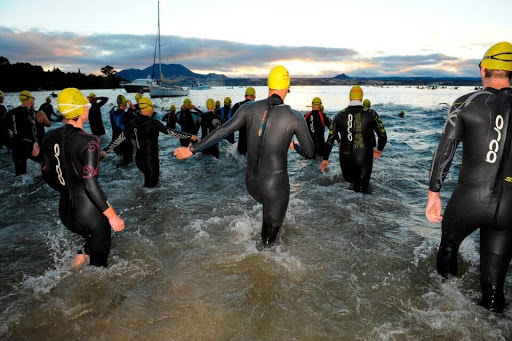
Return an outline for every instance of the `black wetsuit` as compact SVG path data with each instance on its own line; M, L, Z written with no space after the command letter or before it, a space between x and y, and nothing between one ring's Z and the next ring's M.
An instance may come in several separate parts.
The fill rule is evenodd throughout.
M145 178L144 187L154 187L158 184L159 178L159 162L158 139L159 133L163 133L176 138L190 138L191 134L180 132L167 128L160 122L147 116L140 115L128 123L126 128L122 134L114 141L104 150L108 152L121 144L125 139L134 138L136 145L136 165L142 172Z
M373 164L373 148L377 145L377 150L382 151L387 141L387 135L383 124L376 112L371 109L364 111L362 105L351 105L337 114L331 124L324 152L323 160L328 160L332 148L335 141L339 140L340 165L342 170L343 176L346 181L354 184L354 191L364 193L368 190ZM378 137L378 145L376 144L375 133Z
M47 101L40 106L39 111L43 111L46 115L48 119L48 120L52 121L52 115L59 119L58 115L54 112L53 105Z
M107 103L108 99L107 97L97 97L97 102L91 105L89 113L89 117L90 127L92 133L97 136L101 136L105 134L105 131L102 119L101 110L102 106Z
M246 155L247 153L247 141L246 128L242 126L238 131L239 132L238 137L238 142L237 149L239 154L242 155ZM240 107L246 103L250 102L252 101L248 99L244 100L244 101L236 103L233 107L233 116L237 112ZM234 137L233 140L234 142Z
M166 122L166 125L168 128L175 129L177 121L176 114L177 113L169 111L163 116L162 121Z
M504 308L504 296L503 291L505 278L512 255L512 212L510 208L512 204L512 121L512 88L498 90L487 88L461 97L454 102L449 112L445 127L432 161L429 189L434 192L439 192L450 167L458 144L462 142L462 163L457 184L445 209L442 222L442 238L437 257L437 270L443 276L450 274L456 275L458 250L462 241L474 231L480 227L480 276L482 295L482 304L486 307L499 312Z
M307 113L306 113L304 117L307 123L308 129L315 146L315 157L324 155L325 141L325 129L330 126L331 120L322 112L318 110L313 110Z
M38 142L36 129L34 120L35 114L34 110L20 106L7 112L2 121L2 126L13 132L13 137L11 141L12 153L16 175L26 174L27 170L27 158L39 163L39 156L35 157L31 154L34 146L34 142Z
M180 126L182 132L188 133L196 136L200 127L198 123L198 118L203 112L197 108L192 110L188 109L184 109L176 114L177 122ZM190 142L190 138L179 139L182 146L188 146Z
M115 111L114 108L110 112L110 118L112 130L112 141L115 141L120 134L126 129L126 125L137 116L131 108L128 108L125 112L125 110L117 108ZM131 139L125 139L121 144L114 148L114 152L118 155L122 155L124 163L131 163L133 156L133 147Z
M198 123L200 124L202 136L200 137L203 139L222 124L221 121L222 121L221 117L217 115L213 112L207 111L199 116ZM204 154L209 154L213 155L218 158L219 156L219 147L217 143L214 146L204 149L201 152Z
M0 149L4 145L8 147L9 148L11 148L11 145L9 141L8 134L8 129L6 125L6 122L2 120L6 116L7 111L6 107L2 104L0 104Z
M108 220L103 213L110 207L105 194L98 182L100 143L98 137L86 133L81 129L68 125L51 130L46 133L41 147L43 179L53 188L60 192L59 213L63 224L71 231L85 237L84 253L90 255L90 264L97 266L106 266L111 244L111 228Z
M283 103L280 97L275 94L266 99L245 104L227 123L216 129L195 145L196 152L220 142L224 137L245 125L247 136L247 159L246 186L250 195L256 200L263 204L263 225L261 235L264 243L270 243L275 239L284 219L288 204L290 190L287 169L287 158L289 145L293 136L297 136L300 146L296 145L296 150L302 155L309 158L313 156L314 146L307 129L303 116Z
M222 121L222 124L226 123L233 116L234 112L230 105L222 107L221 107L215 110L215 114L216 114L221 117ZM234 144L235 140L234 133L229 135L225 138L229 143Z

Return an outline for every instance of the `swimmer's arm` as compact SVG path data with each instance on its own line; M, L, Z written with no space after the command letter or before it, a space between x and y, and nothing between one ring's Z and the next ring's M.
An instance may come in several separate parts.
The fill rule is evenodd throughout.
M191 140L196 141L198 140L197 136L189 133L184 132L171 129L163 125L161 122L155 120L152 122L157 125L158 129L160 132L172 137L180 139L191 138Z
M121 143L128 137L126 136L130 134L127 128L126 130L121 133L116 140L112 141L106 148L104 148L103 152L101 155L101 159L102 159L112 150L121 144Z
M111 205L108 209L103 212L103 213L107 218L112 229L117 232L121 231L125 228L125 224L123 220L119 217L112 206Z
M294 143L295 151L302 156L307 158L311 158L314 154L314 145L307 127L306 120L302 119L298 122L295 134L299 142L300 143Z
M78 174L81 178L83 187L88 197L101 212L106 211L110 206L106 196L98 182L99 162L99 153L100 151L99 146L100 146L98 139L95 144L98 148L90 148L88 146L84 149L81 157L74 160L75 168L78 171L82 174ZM93 145L91 141L89 145Z
M382 152L387 142L387 136L385 128L383 123L377 113L374 113L375 128L374 130L377 135L378 139L378 141L377 150L381 152L379 153L382 154Z
M428 197L427 204L425 210L425 214L427 218L430 222L439 223L441 222L442 218L441 212L442 208L442 202L440 196L440 192L434 192L429 190L428 193Z

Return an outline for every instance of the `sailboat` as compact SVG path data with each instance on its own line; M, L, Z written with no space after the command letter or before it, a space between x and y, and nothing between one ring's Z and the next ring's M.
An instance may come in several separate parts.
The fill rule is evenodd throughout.
M161 48L160 39L160 24L159 5L158 1L158 32L157 41L159 61L159 70L160 80L157 80L157 86L151 87L150 90L150 94L151 98L166 97L177 97L186 96L189 94L189 90L180 86L163 86L162 82L165 78L162 73L161 64L161 55L160 46Z

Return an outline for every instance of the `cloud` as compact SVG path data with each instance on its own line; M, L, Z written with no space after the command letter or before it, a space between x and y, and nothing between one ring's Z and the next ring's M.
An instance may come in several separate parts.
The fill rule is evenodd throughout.
M460 60L454 57L441 54L403 56L397 55L385 55L381 52L374 56L364 56L354 49L348 48L333 48L310 46L286 46L256 45L220 40L193 38L164 35L161 39L162 63L168 64L172 63L181 64L195 72L204 73L214 72L225 74L231 77L263 77L271 66L280 63L293 65L295 74L305 77L331 77L343 73L356 77L387 76L475 76L475 61ZM24 62L39 65L46 69L58 68L66 72L81 70L82 72L99 74L102 67L109 64L118 70L130 68L143 69L154 63L156 40L154 35L113 34L81 35L68 32L49 32L38 29L18 31L0 25L0 44L4 55L11 63Z

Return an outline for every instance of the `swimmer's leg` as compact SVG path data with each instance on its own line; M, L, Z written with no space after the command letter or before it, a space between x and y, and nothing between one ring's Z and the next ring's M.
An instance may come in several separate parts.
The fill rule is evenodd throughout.
M480 278L482 294L482 300L481 304L486 308L492 311L502 313L505 305L504 290L505 277L512 257L512 233L508 231L489 229L491 228L483 228L481 231L481 247Z
M76 255L74 262L71 268L73 270L75 270L86 264L86 263L89 258L89 256L81 253Z
M445 278L447 278L450 274L455 276L457 273L457 262L458 252L460 244L455 243L449 240L443 236L441 242L437 256L437 270L439 274Z

